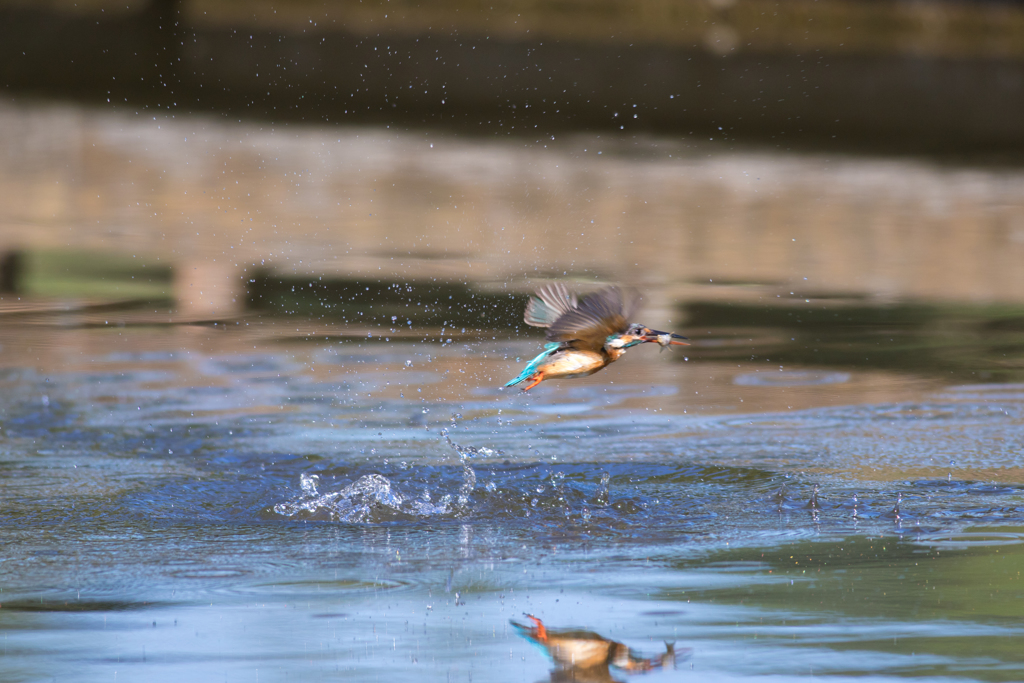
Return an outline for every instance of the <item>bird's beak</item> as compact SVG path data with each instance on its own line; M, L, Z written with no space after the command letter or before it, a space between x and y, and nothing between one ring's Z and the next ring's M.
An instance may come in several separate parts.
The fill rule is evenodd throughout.
M673 345L689 345L689 341L681 341L689 338L677 334L648 329L648 332L643 335L642 340L645 342L650 342L659 343L662 347Z

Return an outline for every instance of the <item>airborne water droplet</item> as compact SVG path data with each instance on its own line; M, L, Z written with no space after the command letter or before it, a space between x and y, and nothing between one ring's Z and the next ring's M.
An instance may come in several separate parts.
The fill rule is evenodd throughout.
M300 486L304 493L310 496L314 496L317 495L317 489L319 482L319 476L314 474L310 475L303 473L300 476Z

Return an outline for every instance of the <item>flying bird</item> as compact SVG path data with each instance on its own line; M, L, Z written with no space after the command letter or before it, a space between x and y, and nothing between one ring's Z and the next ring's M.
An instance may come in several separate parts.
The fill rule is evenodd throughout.
M531 361L518 376L504 386L510 387L529 381L522 391L527 391L546 379L583 377L593 374L621 357L628 348L646 342L657 343L664 348L673 345L686 345L685 338L677 334L658 331L630 321L639 306L641 296L634 290L623 290L612 285L580 299L559 282L540 288L527 305L523 320L529 325L547 328L545 350Z

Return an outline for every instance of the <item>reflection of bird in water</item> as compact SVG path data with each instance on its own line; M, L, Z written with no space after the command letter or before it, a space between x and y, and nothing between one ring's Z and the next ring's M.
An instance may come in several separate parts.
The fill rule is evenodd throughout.
M659 656L647 658L641 656L624 644L606 638L595 632L576 629L549 629L536 617L528 614L524 616L534 624L528 625L514 621L510 622L519 634L531 642L544 648L556 666L551 677L552 681L576 681L580 683L614 683L618 680L611 675L610 667L631 673L639 673L659 669L674 669L680 657L688 656L689 650L677 654L673 643L665 643L666 651Z
M646 342L656 342L663 348L673 345L686 345L682 336L650 329L641 324L628 322L639 306L640 298L635 291L624 291L617 287L607 287L580 300L559 282L542 287L527 305L524 317L525 322L532 326L547 328L545 351L532 360L517 377L505 385L510 387L529 380L523 391L527 391L546 379L579 377L593 374L621 357L629 347Z

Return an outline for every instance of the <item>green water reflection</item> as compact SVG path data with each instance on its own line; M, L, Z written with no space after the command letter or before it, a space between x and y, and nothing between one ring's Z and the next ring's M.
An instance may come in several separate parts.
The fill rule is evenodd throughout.
M687 300L674 302L681 329L694 339L694 348L677 358L700 362L764 362L778 365L908 373L947 381L1010 383L1024 381L1024 307L1011 304L943 304L908 302L878 304L850 297L811 298L795 295L769 302ZM345 327L409 336L438 333L442 328L459 336L524 334L539 337L538 331L523 324L520 316L527 297L523 292L494 291L467 280L404 280L396 278L349 278L284 274L258 269L247 276L243 310L218 319L232 321L257 319L330 324L343 333ZM67 251L30 251L20 255L21 266L16 291L27 297L16 312L31 312L33 300L85 298L97 304L119 302L119 322L150 324L153 304L165 310L173 306L172 287L176 272L168 263L103 253ZM191 319L177 318L179 324L191 324Z
M249 280L246 299L248 312L257 314L333 321L400 329L413 326L470 326L474 331L502 329L522 326L522 312L528 297L524 295L483 292L467 283L446 281L416 281L369 279L364 280L316 277L287 276L258 270Z
M68 250L28 250L23 252L9 252L8 270L15 271L8 289L29 298L60 299L82 299L115 301L138 300L142 303L159 302L166 306L173 303L172 293L173 269L168 263L152 258L143 258L114 251Z
M773 306L736 303L693 302L682 305L682 311L690 326L730 339L732 344L702 349L697 358L744 361L769 359L778 363L844 368L871 368L939 376L952 381L1019 382L1024 378L1024 308L1008 305L934 305L907 303L884 305L799 299ZM760 343L747 345L742 343L745 336Z
M1020 527L986 527L966 530L946 537L908 538L854 536L834 541L809 540L770 548L746 548L716 552L704 562L683 561L673 564L681 572L703 569L744 574L752 580L721 587L661 591L659 599L706 602L761 610L758 618L741 623L737 637L753 640L793 640L796 646L822 647L839 652L868 652L917 658L924 663L912 666L910 658L897 669L900 674L915 676L964 676L979 680L1002 681L1019 680L1024 671L1024 651L1021 647L1021 617L1024 612L1024 530ZM832 674L863 675L863 669L848 661ZM961 626L951 626L951 621L977 625L975 635Z

